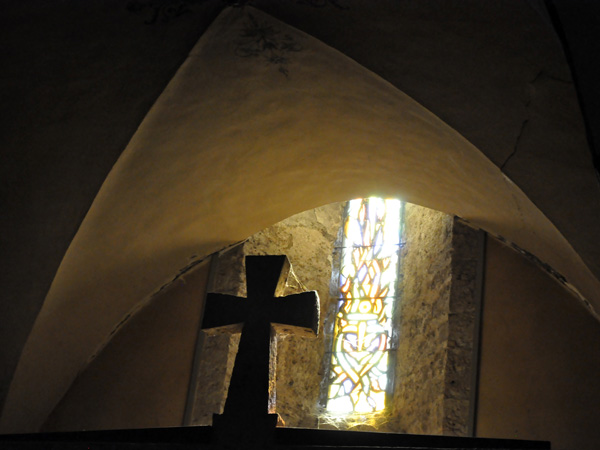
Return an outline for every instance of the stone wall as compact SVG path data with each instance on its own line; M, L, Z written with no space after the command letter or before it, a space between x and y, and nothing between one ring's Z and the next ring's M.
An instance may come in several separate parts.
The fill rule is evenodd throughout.
M390 431L420 434L468 435L473 363L473 348L477 293L477 271L481 244L476 231L455 217L408 203L405 208L405 241L401 261L401 299L398 306L399 340L397 355L395 384L390 423L385 427Z
M483 232L472 228L455 217L453 221L452 240L452 259L451 263L452 277L448 315L448 331L447 354L445 373L443 427L443 435L467 436L472 426L469 415L474 392L472 394L474 375L477 363L474 352L479 336L477 321L481 299L483 260Z
M321 383L324 377L323 364L325 348L322 332L327 310L332 310L334 298L330 294L331 269L335 243L342 219L344 204L338 203L325 206L295 215L252 236L243 243L219 255L215 267L211 291L241 296L246 296L244 259L245 255L287 255L292 267L285 294L310 290L316 290L321 302L320 337L311 339L280 332L277 341L277 379L276 388L277 410L288 427L316 427L321 391ZM226 372L222 367L224 360L233 363L237 347L225 333L212 333L204 337L204 347L191 425L211 424L213 412L220 412L224 404L228 383L214 380L222 380L225 373L230 377L231 367Z
M287 426L366 429L392 432L467 435L471 379L471 365L477 259L477 232L451 216L408 203L405 208L405 244L402 250L398 290L400 294L394 318L398 332L394 338L396 350L392 352L394 387L389 407L384 413L341 420L332 418L323 413L323 403L326 393L325 379L328 366L337 285L332 281L332 264L336 254L334 247L342 222L344 204L333 204L299 214L257 233L241 244L219 255L213 267L212 291L245 296L244 256L260 254L287 254L293 270L288 281L288 293L316 289L321 301L320 335L317 339L298 338L285 333L279 334L277 342L277 410ZM204 336L204 348L191 424L210 424L213 412L219 412L223 407L239 335L215 332Z
M292 334L281 336L277 341L277 412L281 415L287 426L298 427L315 427L317 421L321 382L324 378L323 365L325 339L322 333L327 312L334 308L334 297L330 295L330 283L334 245L342 220L344 204L338 203L319 208L296 215L253 236L244 244L245 254L286 254L290 261L295 275L302 284L303 290L317 290L321 305L321 313L318 339L295 338ZM289 283L297 282L292 279Z
M405 245L402 251L401 264L402 279L401 284L401 300L398 305L399 325L399 344L396 358L397 364L390 427L403 432L418 434L443 434L444 377L447 354L448 328L448 311L452 277L451 263L452 217L439 212L411 205L405 205Z

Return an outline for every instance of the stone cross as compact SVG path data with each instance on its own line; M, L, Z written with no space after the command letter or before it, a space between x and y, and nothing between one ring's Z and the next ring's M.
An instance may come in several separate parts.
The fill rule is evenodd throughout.
M203 329L243 323L243 327L224 410L221 416L215 415L213 422L215 426L228 429L223 437L233 439L233 435L238 433L232 429L242 428L239 435L234 439L248 439L248 434L257 435L263 426L274 427L277 419L276 414L267 414L274 411L275 357L271 344L272 338L271 323L275 323L310 328L317 334L319 322L319 301L317 293L313 291L281 297L290 268L289 262L286 256L246 256L247 299L223 294L208 294L205 306L202 324ZM257 447L262 443L256 442Z

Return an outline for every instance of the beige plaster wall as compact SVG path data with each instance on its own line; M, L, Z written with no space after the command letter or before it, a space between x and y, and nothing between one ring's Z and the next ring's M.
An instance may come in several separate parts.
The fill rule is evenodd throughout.
M200 315L205 293L209 264L205 261L173 283L163 294L156 297L118 332L110 343L76 380L46 422L43 429L49 431L136 428L181 426L184 413Z
M477 436L551 440L553 450L596 450L600 441L600 429L598 425L598 406L600 402L600 353L597 346L600 341L600 324L581 307L564 288L537 267L509 248L490 238L487 247L487 265L486 269L477 429Z

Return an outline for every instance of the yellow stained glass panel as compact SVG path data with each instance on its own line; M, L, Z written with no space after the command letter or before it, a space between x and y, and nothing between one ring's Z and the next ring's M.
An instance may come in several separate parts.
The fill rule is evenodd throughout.
M392 314L395 297L401 227L400 217L401 201L369 198L350 201L344 228L342 259L340 274L340 298L334 331L334 339L331 366L332 377L328 393L327 411L331 413L366 413L384 410L388 379L388 355L392 326Z

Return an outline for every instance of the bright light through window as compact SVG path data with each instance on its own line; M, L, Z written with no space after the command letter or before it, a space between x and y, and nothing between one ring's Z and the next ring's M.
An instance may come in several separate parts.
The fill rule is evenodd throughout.
M349 202L344 228L340 274L340 296L335 324L331 368L331 380L328 393L327 411L331 413L369 413L384 410L388 385L388 357L392 327L392 316L395 300L401 230L401 201L369 198L353 200Z

